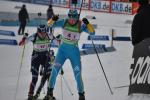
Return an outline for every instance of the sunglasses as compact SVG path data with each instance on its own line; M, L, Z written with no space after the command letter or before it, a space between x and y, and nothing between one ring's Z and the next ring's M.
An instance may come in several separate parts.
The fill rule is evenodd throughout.
M74 14L68 14L68 17L71 18L77 18L78 15Z
M44 30L38 30L39 33L46 33L46 31Z

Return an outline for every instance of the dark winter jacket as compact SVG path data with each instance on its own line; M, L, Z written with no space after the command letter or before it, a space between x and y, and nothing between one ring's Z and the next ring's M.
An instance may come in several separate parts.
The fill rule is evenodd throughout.
M27 11L26 8L21 8L21 10L20 10L18 15L19 19L19 22L23 22L22 23L27 21L28 19L29 21L29 16Z
M132 40L132 44L135 45L145 39L150 37L150 5L144 5L142 6L141 6L139 10L138 11L138 12L134 17L131 30Z
M54 14L53 9L52 8L48 8L47 13L47 20L51 19Z

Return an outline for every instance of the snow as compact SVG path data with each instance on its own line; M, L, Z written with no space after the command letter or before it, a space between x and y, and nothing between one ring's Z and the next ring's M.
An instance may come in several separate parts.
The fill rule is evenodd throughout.
M146 95L139 96L134 96L128 97L128 87L115 89L118 86L129 85L129 81L130 65L132 61L132 55L133 47L130 41L114 41L114 46L117 50L115 52L103 53L99 54L100 59L107 77L112 90L114 94L112 96L110 92L99 63L96 54L83 56L81 57L82 63L82 74L85 87L85 92L86 100L148 100L150 97ZM23 48L18 46L0 45L0 69L1 67L0 74L0 100L14 100L19 70L22 56L21 57ZM125 21L133 19L133 15L115 14L104 13L88 11L83 10L81 14L81 18L82 18L88 15L94 15L96 18L96 20L91 19L90 22L98 25L98 29L96 29L96 34L103 35L107 35L111 36L111 29L115 29L116 36L130 36L131 24L126 24ZM75 80L73 75L70 62L67 60L63 66L64 70L64 77L67 81L74 95L72 96L68 90L64 81L62 78L63 94L63 99L62 99L61 84L61 75L58 76L54 92L54 94L58 100L76 100L79 98L77 93ZM25 100L27 97L29 85L31 78L30 68L32 49L32 44L30 43L26 45L25 52L23 59L23 64L20 71L19 84L18 86L16 100ZM16 13L20 10L15 8L15 6L22 6L21 2L17 2L0 1L0 12L11 12ZM46 13L47 7L49 6L30 4L26 4L29 13L34 13L41 12ZM80 50L83 43L91 43L91 41L87 41L87 34L83 33L81 36L81 41L80 39L79 44ZM66 14L68 10L64 8L60 8L54 7L55 14ZM13 31L17 34L18 27L8 27L0 26L0 30L6 30ZM25 31L31 34L36 31L36 27L27 27ZM0 36L0 38L16 39L18 41L23 37L16 35L16 37ZM110 46L110 41L94 41L94 43L103 43L107 45L105 46ZM55 33L58 34L61 32L61 29L55 29ZM41 93L43 97L46 90L46 85ZM56 51L58 49L53 49Z

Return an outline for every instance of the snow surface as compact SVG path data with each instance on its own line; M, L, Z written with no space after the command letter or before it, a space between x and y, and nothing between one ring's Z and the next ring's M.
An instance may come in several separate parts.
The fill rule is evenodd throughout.
M108 87L96 55L97 54L83 56L81 57L82 63L82 74L85 87L85 92L86 100L146 100L150 99L147 95L139 95L128 97L128 87L122 88L114 88L120 86L129 85L129 81L130 65L132 62L132 55L133 47L130 41L114 41L114 47L116 48L116 52L103 53L99 54L100 59L111 87L114 94L112 96ZM16 46L0 45L0 100L15 100L14 98L16 89L17 81L21 60L22 51L23 47ZM131 24L126 24L126 20L132 20L134 15L114 14L104 13L87 11L83 10L81 14L81 19L87 15L92 15L96 17L96 20L90 19L90 22L98 25L98 29L96 29L96 34L101 35L107 35L111 36L111 30L115 28L116 36L130 36ZM63 66L64 70L64 77L67 81L74 95L72 96L68 90L64 81L62 78L63 94L63 99L62 99L61 84L61 78L60 74L57 78L56 86L55 87L54 94L58 100L76 100L78 99L78 97L75 80L72 71L70 62L67 60ZM23 64L21 68L21 72L17 91L17 95L16 100L25 100L27 97L30 82L31 78L30 68L32 49L32 44L30 43L26 45L25 52L23 59ZM0 12L15 12L15 13L19 11L19 9L15 9L15 6L22 6L22 3L4 1L0 1ZM27 4L27 9L29 13L41 12L46 13L47 7L49 6L31 4ZM16 32L16 37L0 36L0 39L6 38L11 39L16 39L18 42L23 36L18 36L17 33L18 27L6 27L0 26L0 30L8 30ZM87 34L83 33L81 36L81 41L80 39L79 44L80 50L83 43L91 43L91 41L87 41ZM54 7L55 14L66 14L68 10L64 8L60 8ZM27 27L25 31L31 34L36 31L36 27ZM94 43L102 43L107 45L105 46L110 46L110 41L94 41ZM57 28L55 30L55 34L61 33L61 29ZM43 97L46 90L46 85L41 93ZM54 49L56 51L58 50Z

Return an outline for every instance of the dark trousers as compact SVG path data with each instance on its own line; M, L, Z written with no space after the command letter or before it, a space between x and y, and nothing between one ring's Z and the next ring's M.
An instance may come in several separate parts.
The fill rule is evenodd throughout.
M21 34L24 34L24 31L26 26L26 22L22 21L24 22L20 22L19 30L18 31L18 35ZM22 33L21 32L22 30Z
M48 52L33 52L32 57L31 65L32 79L30 85L30 87L28 95L33 95L34 93L34 91L36 84L38 80L39 70L40 65L41 65L45 68L43 69L46 69L46 71L51 70L47 67L51 67L50 66L48 62L49 61ZM43 81L45 78L42 80Z
M36 92L36 94L40 94L41 91L46 82L47 81L48 81L50 74L51 73L46 74L48 73L44 73L42 76L40 84Z

